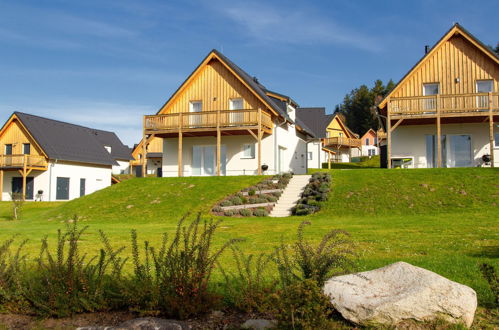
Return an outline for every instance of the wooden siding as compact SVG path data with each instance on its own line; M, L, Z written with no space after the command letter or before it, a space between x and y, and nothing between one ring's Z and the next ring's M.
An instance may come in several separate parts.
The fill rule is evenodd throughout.
M242 98L244 102L243 109L258 109L256 108L266 109L265 105L236 77L221 63L217 60L213 59L205 66L197 74L171 102L164 108L160 109L160 114L184 112L189 112L189 101L202 101L202 111L229 110L229 105L230 99L238 98Z
M499 66L488 56L461 35L454 35L437 49L403 82L391 96L392 98L403 97L423 96L423 84L428 83L440 83L440 95L459 94L467 94L476 93L476 80L494 80L494 91L498 91L499 75ZM454 82L456 78L460 79L459 83Z
M0 144L1 148L0 154L5 155L5 144L13 144L12 151L12 155L18 155L23 153L23 144L28 143L30 144L30 154L37 156L42 155L42 151L37 148L36 144L25 131L17 119L14 118L8 125L0 137Z

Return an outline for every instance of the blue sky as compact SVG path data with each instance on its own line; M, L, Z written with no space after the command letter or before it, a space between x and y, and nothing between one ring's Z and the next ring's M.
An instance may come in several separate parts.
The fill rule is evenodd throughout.
M96 0L74 1L54 0L14 1L0 0L0 114L3 121L14 111L22 111L117 132L124 142L131 145L141 138L141 115L155 113L212 48L216 48L271 89L291 96L302 106L325 106L330 112L350 90L362 84L371 85L375 79L398 81L423 54L424 44L432 45L457 21L486 44L496 45L499 40L499 0L467 1L346 1L244 1L234 0L136 1L126 0L112 1Z

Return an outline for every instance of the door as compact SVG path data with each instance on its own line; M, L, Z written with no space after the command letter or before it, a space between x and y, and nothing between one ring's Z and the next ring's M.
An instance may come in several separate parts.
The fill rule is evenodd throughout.
M436 135L426 135L426 154L427 168L437 168L437 148L438 150ZM441 135L441 167L447 167L447 135Z
M435 96L440 93L439 92L439 83L430 83L426 84L423 84L423 96ZM427 98L423 99L423 109L432 111L436 110L436 97L430 97L432 98Z
M192 176L212 176L216 175L216 146L193 146L192 171ZM221 145L220 165L220 169L221 175L226 175L226 145Z
M56 186L56 199L59 200L69 200L69 186L70 178L64 177L57 177Z
M158 167L160 168L157 168L157 177L162 177L162 167Z
M237 126L242 125L244 122L244 114L243 112L239 113L234 113L234 112L230 114L230 124ZM229 104L229 109L232 110L242 110L243 108L243 100L242 98L238 98L236 99L230 99Z
M278 169L279 173L281 173L285 172L285 150L287 150L283 147L279 147L278 150Z
M200 101L191 101L189 104L189 113L190 111L189 118L189 126L193 127L197 127L202 125L202 113L201 115L202 107L202 102Z
M80 181L80 197L85 196L86 192L86 180L85 178L81 178Z
M32 177L27 177L26 180L26 199L29 200L33 200L34 194L34 178ZM15 194L22 194L23 180L21 177L13 177L12 180L12 193Z
M476 82L476 87L477 93L488 93L493 91L493 80L481 80ZM477 96L477 108L480 110L488 110L489 106L489 99L488 95L481 95Z
M451 135L449 141L449 154L448 152L449 160L449 167L472 167L472 156L471 135Z

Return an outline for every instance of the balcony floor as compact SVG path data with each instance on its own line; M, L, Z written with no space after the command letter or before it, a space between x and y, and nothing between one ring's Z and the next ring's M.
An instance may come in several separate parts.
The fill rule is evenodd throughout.
M182 131L183 137L191 137L216 136L217 132L216 128L183 128ZM228 127L220 128L221 136L246 135L250 135L249 130L253 131L256 134L258 130L258 126L249 126L245 127L234 127L232 128ZM179 133L178 129L174 130L145 130L146 135L153 134L157 137L166 138L174 138L178 137ZM263 132L270 135L273 131L267 128L262 128Z

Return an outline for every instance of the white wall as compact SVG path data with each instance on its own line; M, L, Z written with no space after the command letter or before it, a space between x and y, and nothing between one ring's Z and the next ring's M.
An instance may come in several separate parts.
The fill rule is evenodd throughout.
M327 154L327 153L322 150L322 142L319 140L312 140L314 141L308 143L307 150L310 153L312 153L312 159L308 159L308 167L318 169L322 168L322 163L326 163L328 161Z
M283 171L285 172L292 171L297 174L302 174L306 173L306 142L296 134L294 125L282 124L284 125L274 127L274 135L265 135L262 141L262 157L261 164L268 165L268 170L263 174L274 174L278 172L278 147L284 148ZM240 135L238 136L222 136L221 140L221 144L226 146L227 154L227 171L226 175L253 175L258 173L258 149L256 139L250 135ZM216 146L216 137L183 137L183 144L182 162L183 166L183 176L192 176L192 150L194 145L212 146ZM163 176L178 176L178 138L165 138L163 144ZM242 158L242 145L249 143L255 144L255 158L249 159Z
M362 145L362 156L369 156L369 150L373 150L374 151L374 155L379 155L379 148L374 145Z
M130 174L130 162L128 161L117 160L118 165L116 165L112 166L112 174Z
M38 190L43 190L43 201L56 201L56 191L57 177L66 177L70 178L69 196L69 200L80 197L80 179L85 177L86 181L85 193L87 195L111 185L111 175L112 171L111 166L102 166L86 164L79 164L67 162L56 162L50 161L47 171L32 171L28 177L34 177L34 199ZM10 195L12 187L12 177L21 177L17 171L4 171L4 182L2 192L2 201L10 200Z
M409 167L414 168L427 168L426 151L426 135L436 135L436 125L413 125L409 126L400 125L392 134L392 158L403 157L413 157L413 164ZM485 154L490 154L489 135L489 123L465 123L461 124L443 124L441 127L441 135L463 134L467 134L471 136L472 150L472 154L474 159L473 166L482 166L482 162L481 157ZM494 151L495 163L495 167L499 166L499 151L496 147ZM498 128L495 126L495 133L498 133Z

